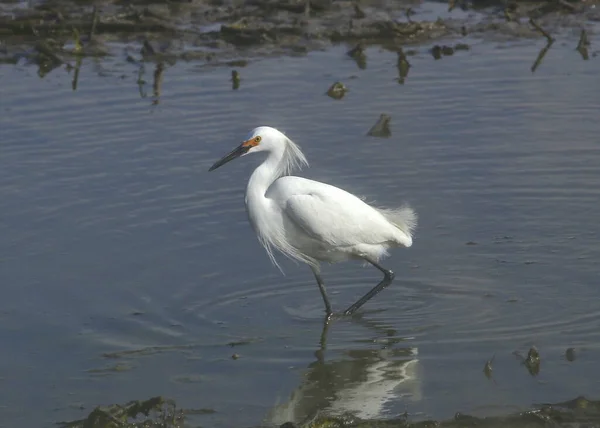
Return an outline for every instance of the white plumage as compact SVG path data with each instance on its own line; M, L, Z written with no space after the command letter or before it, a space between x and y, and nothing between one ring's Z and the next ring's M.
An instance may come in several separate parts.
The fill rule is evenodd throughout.
M417 215L408 205L396 209L374 208L354 195L331 185L295 176L288 176L293 170L309 165L300 148L282 133L274 128L262 126L253 130L245 141L211 167L211 171L236 158L251 153L264 151L268 153L266 159L252 174L247 186L245 202L250 223L274 264L278 266L273 253L274 249L293 259L306 263L311 267L319 285L325 304L328 317L332 312L319 269L319 262L334 263L350 259L362 259L372 264L384 273L384 280L344 312L349 315L389 284L393 278L393 273L379 265L378 261L387 254L388 249L400 246L408 247L412 246L412 234L416 226Z

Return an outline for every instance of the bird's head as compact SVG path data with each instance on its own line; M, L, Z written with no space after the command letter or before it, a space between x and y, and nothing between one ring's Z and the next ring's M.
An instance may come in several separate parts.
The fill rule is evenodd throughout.
M287 137L281 132L274 128L266 126L260 126L251 131L241 144L210 167L209 171L216 169L230 161L239 157L252 153L264 151L274 151L279 149L281 150L285 148Z

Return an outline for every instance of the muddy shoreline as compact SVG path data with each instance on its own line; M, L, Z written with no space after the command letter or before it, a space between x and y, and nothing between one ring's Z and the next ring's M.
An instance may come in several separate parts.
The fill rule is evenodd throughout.
M200 1L82 1L55 0L43 2L25 3L21 2L5 3L0 7L0 62L15 64L24 61L37 64L46 71L64 64L69 65L78 58L113 56L129 61L156 61L173 63L178 60L199 61L209 64L243 65L247 59L278 55L301 55L342 43L364 47L375 44L396 52L405 46L430 45L443 38L460 38L469 35L488 37L542 38L567 29L586 30L587 41L591 38L590 29L600 18L600 12L593 1L556 0L540 2L517 2L450 0L450 4L438 3L447 16L433 18L431 13L422 13L423 4L413 0L391 1L368 1L306 0ZM466 17L456 18L457 11L467 11ZM123 50L122 43L134 48Z

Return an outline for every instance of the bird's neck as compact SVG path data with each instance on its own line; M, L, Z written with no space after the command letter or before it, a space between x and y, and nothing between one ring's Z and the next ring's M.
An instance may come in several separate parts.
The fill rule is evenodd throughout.
M253 228L261 241L269 242L268 236L269 228L263 226L268 226L269 222L269 215L272 211L269 208L272 202L265 196L271 184L281 176L281 172L280 163L281 159L271 153L264 162L255 169L248 182L245 198L246 211L250 222Z
M264 199L267 191L271 184L282 175L282 170L281 166L282 158L280 154L271 152L262 164L258 166L252 174L247 185L246 198L247 203L252 200L257 200Z

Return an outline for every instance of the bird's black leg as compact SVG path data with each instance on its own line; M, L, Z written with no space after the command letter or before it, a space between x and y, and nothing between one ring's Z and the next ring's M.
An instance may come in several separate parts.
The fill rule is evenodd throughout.
M383 280L366 294L347 309L344 311L344 315L351 315L368 301L380 292L389 285L390 285L393 280L395 275L392 270L387 270L376 262L368 258L364 259L383 272L384 276Z
M319 344L320 344L320 350L322 354L326 349L327 336L328 334L330 323L330 318L326 317L324 321Z
M328 298L324 283L320 275L319 269L320 268L311 266L311 268L318 284L325 306L327 317L328 319L332 314L332 312L331 305Z

